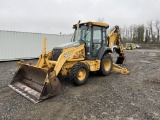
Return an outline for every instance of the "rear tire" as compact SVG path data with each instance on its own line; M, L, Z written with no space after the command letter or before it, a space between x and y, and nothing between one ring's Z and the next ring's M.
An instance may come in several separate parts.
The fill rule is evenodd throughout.
M76 64L71 68L70 73L70 79L74 81L75 85L79 86L85 84L86 83L88 78L89 72L87 65L86 65L83 63L80 62Z
M111 55L106 54L106 55L103 56L101 60L100 68L99 73L104 76L107 76L112 73L111 72L113 65L113 61Z

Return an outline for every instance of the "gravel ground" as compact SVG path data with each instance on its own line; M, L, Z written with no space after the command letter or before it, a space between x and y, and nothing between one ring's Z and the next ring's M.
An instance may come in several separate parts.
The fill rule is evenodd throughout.
M61 80L62 88L59 95L56 96L37 104L34 104L23 97L8 87L9 82L10 83L14 73L17 71L17 61L7 62L1 62L0 65L0 119L3 120L11 119L13 120L24 119L45 120L108 120L160 120L160 50L151 50L139 49L141 50L136 50L124 51L127 57L127 61L124 67L128 68L131 74L127 75L122 75L113 71L112 74L106 77L99 76L92 73L89 77L88 81L85 85L77 87L78 86L74 86L68 78ZM114 61L116 55L113 53ZM34 63L38 60L33 60Z

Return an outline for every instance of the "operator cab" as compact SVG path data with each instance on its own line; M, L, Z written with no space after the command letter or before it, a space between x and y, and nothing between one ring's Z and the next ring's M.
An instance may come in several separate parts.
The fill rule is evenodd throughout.
M88 59L97 59L99 51L104 47L106 47L107 43L106 42L107 35L106 37L106 29L110 26L104 23L94 22L85 22L87 23L83 23L79 24L78 36L78 40L80 43L84 43L85 44L85 48L86 56ZM74 30L75 29L73 41L76 41L77 25L73 25Z

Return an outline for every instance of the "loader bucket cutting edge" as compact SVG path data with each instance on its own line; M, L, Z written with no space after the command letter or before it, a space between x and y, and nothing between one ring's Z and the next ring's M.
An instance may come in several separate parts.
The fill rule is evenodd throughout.
M59 92L61 85L57 77L53 76L55 77L48 78L48 74L47 71L43 70L43 69L27 65L22 65L19 69L15 74L9 86L11 88L22 95L23 96L35 103L37 103L45 99L55 95ZM47 78L49 82L46 82L46 80Z

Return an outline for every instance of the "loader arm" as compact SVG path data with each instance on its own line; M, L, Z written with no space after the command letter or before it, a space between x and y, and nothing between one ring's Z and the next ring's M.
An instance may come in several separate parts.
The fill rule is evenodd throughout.
M36 67L41 68L43 67L44 63L48 63L48 60L49 55L50 51L47 55L46 50L46 38L44 38L43 43L42 50L42 54L41 54L39 59L36 65ZM50 64L48 64L48 65L49 65Z

